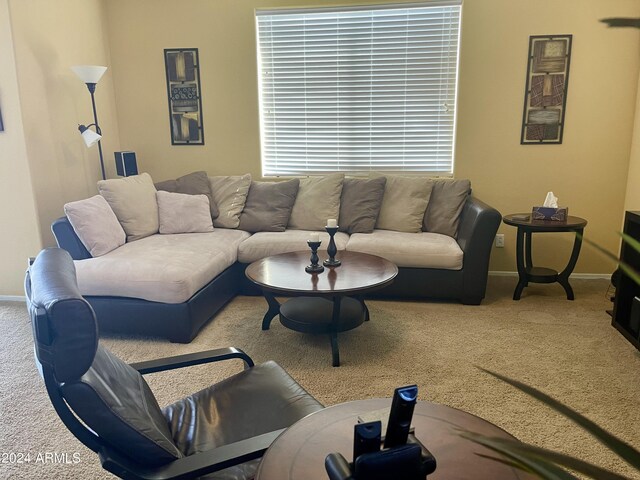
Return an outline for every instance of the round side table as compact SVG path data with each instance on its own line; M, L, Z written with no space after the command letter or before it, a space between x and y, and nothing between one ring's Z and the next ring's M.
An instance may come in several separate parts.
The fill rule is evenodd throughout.
M519 280L513 295L513 300L519 300L523 290L530 283L558 283L564 288L568 300L575 300L574 292L568 281L577 261L581 247L583 230L587 224L587 220L573 216L568 216L566 222L562 222L546 220L533 220L530 214L525 221L515 217L525 216L528 214L511 214L503 217L504 224L517 227L516 257ZM545 233L546 232L575 232L575 238L572 252L567 266L560 272L550 268L533 266L532 257L532 233Z
M310 414L287 429L275 440L265 453L256 475L255 480L328 480L324 465L325 456L333 452L341 453L348 461L352 461L354 428L359 414L390 407L392 399L370 399L338 404ZM486 457L501 457L484 447L461 437L456 429L466 430L489 436L507 439L515 438L491 423L471 414L446 406L423 401L416 404L412 422L416 437L436 458L437 470L428 476L429 480L533 480L535 477L501 462Z

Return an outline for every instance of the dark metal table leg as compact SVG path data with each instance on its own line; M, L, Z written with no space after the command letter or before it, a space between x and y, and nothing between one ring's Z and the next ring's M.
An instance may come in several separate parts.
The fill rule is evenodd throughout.
M516 256L519 279L518 283L515 289L513 296L513 300L519 300L522 292L524 288L528 284L527 279L526 269L524 261L525 250L524 239L524 232L522 228L518 227L517 230Z
M532 232L527 230L525 237L525 271L529 271L533 267L532 256ZM525 287L528 286L528 278L525 284Z
M359 296L352 297L359 301L364 311L364 321L369 321L370 319L369 310L366 304L362 295L357 295Z
M575 296L572 288L569 283L569 278L577 262L582 242L583 229L575 230L575 238L570 260L566 267L558 276L558 283L560 283L566 292L568 300L574 300Z
M338 342L337 336L340 317L341 301L342 297L336 295L333 299L332 326L332 329L330 333L330 337L332 352L332 367L340 367L340 360Z
M269 308L265 314L263 318L262 325L262 330L269 330L271 322L275 316L279 314L280 310L280 304L275 298L273 294L265 291L263 294L268 304Z

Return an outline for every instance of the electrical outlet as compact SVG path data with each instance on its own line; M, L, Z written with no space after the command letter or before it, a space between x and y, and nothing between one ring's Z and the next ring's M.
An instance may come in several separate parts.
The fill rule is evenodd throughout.
M495 244L496 248L504 248L504 234L496 234L495 240Z

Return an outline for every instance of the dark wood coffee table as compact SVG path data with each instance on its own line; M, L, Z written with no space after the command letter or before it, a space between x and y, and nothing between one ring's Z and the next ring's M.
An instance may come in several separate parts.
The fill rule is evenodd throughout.
M272 319L279 314L281 323L286 327L299 332L329 334L332 348L332 365L338 367L340 362L337 334L357 327L369 318L369 313L362 297L365 293L381 288L391 283L398 273L398 268L392 262L377 256L355 252L341 251L338 256L342 263L339 267L325 268L324 272L311 274L305 272L305 267L310 264L310 250L276 255L264 258L249 265L245 272L247 278L261 287L269 308L262 321L262 330L268 330ZM275 295L293 296L282 305L275 299Z
M359 414L391 406L391 399L370 399L336 405L314 413L297 422L282 433L267 450L258 469L256 480L324 480L328 478L324 465L325 456L333 452L341 453L348 461L352 461L354 428ZM454 408L427 402L417 402L412 423L415 428L415 436L436 458L437 470L428 476L429 480L485 480L532 479L537 478L507 465L481 456L497 457L499 455L458 435L455 428L495 437L514 439L511 435L498 427L478 417Z
M516 257L519 280L514 291L513 300L519 300L523 290L530 283L551 283L558 282L564 289L568 300L574 300L575 296L572 288L569 283L569 278L577 262L581 247L583 230L587 224L587 220L573 216L568 216L566 222L546 220L532 220L530 213L527 220L520 220L514 217L528 214L512 214L502 217L505 224L517 227ZM575 237L572 252L568 264L561 273L551 268L533 266L532 257L532 234L544 232L575 232Z

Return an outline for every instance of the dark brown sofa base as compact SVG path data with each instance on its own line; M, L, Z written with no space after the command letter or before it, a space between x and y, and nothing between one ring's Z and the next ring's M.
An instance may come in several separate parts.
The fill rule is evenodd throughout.
M168 304L124 297L90 296L85 297L95 311L101 332L136 334L164 337L175 343L190 343L203 326L237 294L239 279L245 273L237 263L224 271L194 295L186 302L178 304Z
M205 286L186 302L179 304L168 304L128 298L92 296L85 297L95 310L101 331L166 337L172 342L189 343L204 325L229 301L237 295L260 295L261 291L243 275L247 264L235 263ZM438 299L458 301L464 304L479 305L485 295L490 255L494 237L502 218L498 211L470 195L462 212L457 241L464 254L463 269L459 271L422 268L401 268L393 284L372 294L372 298ZM52 228L59 246L66 249L75 260L91 257L76 235L67 219L63 217L55 221Z

